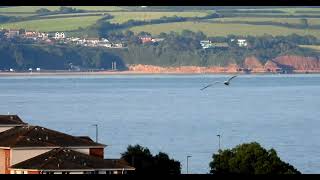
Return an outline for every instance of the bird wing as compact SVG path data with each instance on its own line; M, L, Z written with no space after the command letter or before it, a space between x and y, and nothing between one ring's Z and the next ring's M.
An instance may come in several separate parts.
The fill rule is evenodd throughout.
M215 82L204 87L199 90L203 90L214 85L215 84L220 82L218 81Z
M228 83L229 82L234 78L238 76L236 75L234 76L232 76L232 77L228 79Z

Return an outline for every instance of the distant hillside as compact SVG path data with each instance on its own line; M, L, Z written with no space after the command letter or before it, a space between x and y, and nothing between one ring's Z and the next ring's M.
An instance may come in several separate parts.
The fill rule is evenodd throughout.
M152 34L159 34L163 32L175 31L180 32L184 29L192 29L195 31L202 31L208 35L216 34L226 36L232 34L245 36L252 35L260 36L266 33L273 35L286 35L294 33L301 35L311 35L320 36L320 8L304 6L296 7L279 7L219 6L119 6L70 6L66 7L54 6L15 6L13 7L4 7L0 8L0 16L5 16L0 19L0 28L7 28L35 30L48 32L63 31L70 35L88 33L83 29L93 27L102 18L107 14L113 16L111 19L105 20L113 24L122 24L131 20L138 21L145 21L158 20L164 17L174 17L191 18L181 22L164 24L154 23L152 25L136 24L120 30L130 29L136 32L142 31L146 31ZM219 13L219 18L196 20L192 18L205 16L212 13ZM303 19L307 20L307 26L301 28L298 26ZM279 23L279 19L289 19L284 21ZM265 18L269 18L267 23Z
M30 68L40 68L46 70L66 70L74 68L82 70L95 69L100 69L110 70L112 67L112 62L117 62L117 70L125 70L126 68L125 64L120 57L103 49L78 47L55 46L41 45L20 44L1 41L0 44L0 70L7 70L12 68L18 70L22 70L24 71Z

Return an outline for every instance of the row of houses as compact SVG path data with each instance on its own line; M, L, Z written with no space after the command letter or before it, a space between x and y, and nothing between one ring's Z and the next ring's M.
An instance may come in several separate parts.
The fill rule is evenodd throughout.
M202 49L206 49L215 48L228 47L227 43L215 43L209 40L202 40L201 42L200 40L200 44L202 48ZM236 44L240 47L247 47L248 45L247 40L245 39L230 39L230 42L236 42Z
M78 45L86 46L91 47L97 47L114 48L124 48L124 44L123 43L119 43L111 42L108 40L104 38L98 39L100 38L83 38L73 37L71 38L66 38L66 43L70 43Z
M19 116L15 115L0 115L0 174L132 174L135 170L135 168L128 165L128 163L121 159L104 159L104 153L106 145L93 141L90 137L82 136L74 136L39 126L28 124L21 120Z
M52 44L56 43L73 44L84 46L93 47L117 48L124 48L124 44L123 43L115 42L109 42L109 40L102 38L103 39L95 38L87 38L71 37L67 37L65 33L63 32L57 32L53 34L51 34L35 31L31 31L12 29L8 29L10 30L3 30L5 31L4 35L8 38L13 38L18 37L38 42L42 42Z
M31 31L26 31L20 35L20 31L18 30L9 30L5 35L9 38L10 38L18 36L28 39L30 39L47 42L48 43L52 43L53 40L58 42L60 43L81 45L82 46L94 47L117 48L125 48L124 43L119 43L111 42L108 40L104 38L101 39L97 38L88 38L70 37L66 37L66 34L63 32L56 32L52 38L46 33L37 32ZM199 42L201 46L204 49L216 48L216 47L220 48L220 47L224 48L226 47L225 43L213 43L212 41L208 40L203 40ZM164 40L163 38L154 38L151 36L145 35L147 36L140 36L139 39L140 40L142 44L149 43L155 43L160 42ZM248 43L246 39L233 39L229 40L232 42L236 42L236 44L240 47L247 47Z

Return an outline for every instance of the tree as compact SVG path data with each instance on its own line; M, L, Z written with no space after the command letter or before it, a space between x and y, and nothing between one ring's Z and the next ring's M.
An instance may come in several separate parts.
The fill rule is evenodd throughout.
M300 172L291 165L287 163L282 161L277 155L276 151L273 149L267 150L262 147L256 141L251 143L247 143L239 145L232 149L220 150L218 154L213 154L213 160L210 164L211 171L210 172L214 174L300 174Z
M301 21L300 22L303 28L308 28L309 24L308 23L308 19L304 18L303 18L299 20Z
M126 152L125 152L121 154L121 158L128 162L131 166L135 167L136 169L135 173L138 174L179 174L181 173L181 169L180 162L173 159L170 159L168 155L162 152L159 152L159 154L155 156L153 156L148 148L137 145L133 146L129 145Z
M48 9L44 8L41 8L35 11L37 14L44 14L52 12Z

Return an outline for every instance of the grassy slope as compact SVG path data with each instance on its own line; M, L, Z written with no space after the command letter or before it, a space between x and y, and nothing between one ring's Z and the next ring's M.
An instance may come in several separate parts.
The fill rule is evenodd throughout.
M3 12L34 12L39 9L41 8L45 8L50 10L52 11L57 10L61 7L59 6L17 6L13 7L10 7L0 8L0 13ZM66 7L70 7L83 10L94 11L115 11L124 10L120 7L112 6L68 6Z
M205 12L110 12L109 14L113 15L115 17L111 20L109 21L112 23L123 23L131 19L136 20L145 20L158 19L165 16L169 17L173 16L186 17L197 17L195 16L201 17L205 16L209 13Z
M35 30L47 32L56 31L65 31L78 29L80 27L85 27L89 26L93 24L99 19L102 17L100 16L86 16L84 17L75 17L67 18L47 19L35 20L19 22L15 23L0 24L1 29L2 28L22 28L30 30Z
M211 21L227 22L230 21L240 21L257 22L269 22L269 21L281 23L298 24L302 23L300 22L301 18L271 18L265 17L267 18L249 17L244 18L242 17L233 17L231 18L226 18L212 19ZM308 23L311 25L319 25L320 23L320 19L318 18L305 18L308 19Z
M57 10L61 7L59 6L14 6L16 7L12 7L0 8L0 13L3 12L3 13L8 12L34 12L39 9L41 8L45 8L48 9L52 11L55 10Z
M154 35L159 34L162 32L168 32L173 31L180 32L185 29L193 31L202 31L206 34L210 36L226 36L229 34L242 35L246 36L249 35L253 35L257 36L265 34L280 35L287 35L295 33L302 35L309 34L317 36L320 36L320 30L310 30L306 31L301 29L297 29L282 27L272 26L266 25L262 25L256 26L258 25L235 24L204 23L188 22L180 22L176 23L169 23L153 25L148 25L136 27L131 28L132 31L137 32L144 31L149 32Z
M194 31L202 31L208 35L213 36L225 36L229 34L244 35L262 35L266 33L276 35L285 35L295 33L303 35L308 34L319 36L320 32L319 30L304 30L268 25L226 24L214 23L214 21L243 21L262 22L269 21L296 24L300 23L300 18L275 18L267 17L267 15L271 15L275 13L266 13L266 17L238 17L215 19L211 20L213 23L201 23L187 22L171 23L152 25L140 26L131 28L134 32L147 31L153 34L159 34L160 32L181 31L184 29L188 29ZM64 14L52 15L58 18L56 19L45 19L28 21L4 24L0 24L0 28L24 28L32 30L47 31L64 31L75 30L81 27L86 27L95 23L98 19L102 17L102 13L98 16L90 16L91 13L75 13L73 14ZM131 19L136 20L144 20L157 19L164 16L173 16L175 15L184 17L205 16L208 12L208 10L183 12L114 12L112 11L127 10L129 8L110 6L71 6L74 8L93 11L104 11L113 15L114 19L108 20L113 23L122 23ZM61 6L20 6L18 7L0 8L0 14L6 14L6 12L10 12L27 13L25 14L17 14L17 16L26 16L30 15L38 9L45 8L52 10L58 10ZM261 9L262 11L271 10L279 10L284 11L283 15L296 14L296 11L303 11L316 12L320 11L320 8L274 8L273 7ZM320 25L320 18L308 18L309 24L312 25ZM69 16L72 15L89 15L84 17L76 17L70 18L63 16ZM245 11L249 9L241 9ZM260 10L254 8L255 11Z

